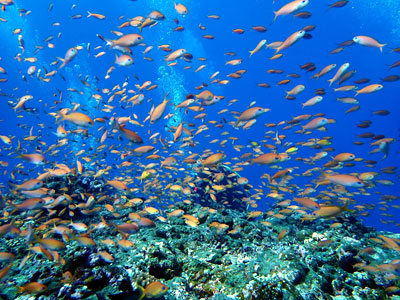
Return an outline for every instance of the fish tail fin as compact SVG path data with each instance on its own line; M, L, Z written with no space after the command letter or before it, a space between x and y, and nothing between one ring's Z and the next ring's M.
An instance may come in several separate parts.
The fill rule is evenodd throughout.
M7 183L10 188L14 188L18 185L14 183L13 183L10 181Z
M329 86L331 86L333 82L333 79L329 79L328 82L329 82Z
M110 46L110 48L113 48L114 46L114 40L108 39L104 39L106 43L106 46Z
M266 178L267 178L269 183L271 183L272 180L270 175L268 174L266 174ZM253 161L252 164L254 163Z
M379 153L380 151L380 149L378 148L374 149L371 151L367 153L370 154Z
M276 20L278 16L278 12L277 11L273 11L274 14L274 18L272 23L274 23Z
M57 124L65 120L65 115L61 113L57 113L57 118L59 119L56 119L56 124Z
M383 47L387 45L388 44L380 44L379 48L381 53L383 53Z
M110 222L109 225L112 225L110 226L114 227L113 232L117 232L116 231L120 233L120 230L119 232L118 227L116 223L112 222Z
M356 91L356 93L354 97L358 96L359 95L359 91Z
M63 67L67 64L66 63L65 59L58 57L58 59L62 61L62 63L58 69L64 68Z
M346 202L342 208L343 211L352 213L355 211L348 209L349 202Z
M93 14L89 11L87 11L88 15L87 18L91 17L92 15Z
M252 50L248 52L250 53L250 57L249 55L250 58L254 53L254 51Z
M138 300L142 300L145 296L145 290L142 286L138 285L137 284L137 289L139 290L141 294L138 299Z

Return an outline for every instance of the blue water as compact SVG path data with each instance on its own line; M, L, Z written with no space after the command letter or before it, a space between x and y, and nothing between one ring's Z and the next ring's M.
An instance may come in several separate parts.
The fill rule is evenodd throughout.
M159 104L167 92L174 103L180 103L188 93L199 93L194 87L210 82L209 78L216 71L220 72L218 78L231 80L227 85L211 84L206 88L215 94L226 96L220 103L206 108L205 123L210 129L195 137L196 148L183 148L187 155L191 152L201 154L204 149L221 150L227 154L226 162L236 163L233 158L250 151L249 140L262 144L268 130L286 135L285 142L297 143L313 138L332 137L333 156L342 152L351 152L361 159L379 161L374 168L366 167L363 162L356 162L356 166L340 168L339 173L356 173L373 171L381 173L376 179L386 179L395 182L391 187L378 184L366 191L371 195L353 195L358 205L369 204L376 205L365 222L378 228L398 232L397 209L390 206L399 202L382 203L380 195L400 195L398 187L398 174L382 174L380 168L398 165L400 116L398 98L400 87L398 82L386 82L382 91L358 97L361 107L359 111L344 114L352 105L337 102L336 97L353 96L354 92L333 92L336 83L329 89L327 80L333 76L337 69L318 80L309 80L312 74L300 69L303 64L313 62L319 71L328 64L336 63L338 67L348 61L356 73L345 85L362 78L369 78L371 83L381 83L382 78L400 73L398 69L389 70L389 66L400 58L400 54L390 50L400 46L400 3L392 0L379 5L373 1L352 1L343 8L328 10L328 1L312 1L303 11L311 11L312 17L308 19L295 18L291 15L279 17L272 25L273 12L286 3L279 0L274 5L269 1L218 1L184 2L190 12L185 16L177 15L172 1L119 1L116 6L114 2L80 1L57 1L48 13L49 1L18 1L0 14L8 22L0 22L1 56L0 66L8 72L0 76L9 80L0 84L1 91L12 97L1 97L0 135L14 136L12 149L2 145L1 160L9 162L9 167L1 167L1 181L6 187L11 173L21 161L28 176L16 175L19 182L37 175L57 163L65 162L72 167L76 164L74 154L84 148L86 156L94 154L102 131L97 130L102 126L110 130L109 124L97 124L89 130L89 137L86 141L82 136L70 134L68 145L61 148L59 154L51 157L46 152L47 165L34 167L18 158L14 151L19 138L26 153L33 153L38 146L44 151L51 145L57 143L55 119L48 113L80 103L80 111L93 117L130 116L135 113L143 127L127 125L142 137L145 145L150 144L149 137L159 131L163 138L172 139L168 126L177 126L181 121L202 125L201 120L193 120L195 112L176 111L173 119L160 121L153 126L143 122L153 105ZM142 52L146 46L132 47L134 65L125 68L114 65L116 51L109 49L95 34L100 34L106 38L116 38L111 30L127 33L139 33L134 27L118 28L120 24L138 15L146 16L153 8L161 11L167 18L152 28L143 28L144 43L155 47L146 55L154 61L144 60ZM105 88L112 89L117 83L121 86L127 79L129 90L148 80L158 85L157 89L144 92L146 100L133 108L120 104L119 97L109 104L115 107L110 114L96 109L97 103L91 96ZM326 132L313 131L311 135L294 134L300 127L282 130L285 125L272 128L264 127L265 123L278 123L304 113L310 114L325 113L327 117L337 120L335 124L328 124ZM227 123L222 130L206 122L213 120L221 121L223 116L229 123L236 120L230 113L218 114L224 108L241 113L252 102L272 110L260 117L250 130L235 130ZM286 39L289 35L310 24L317 25L310 40L303 39L283 52L284 56L278 60L269 60L275 50L264 48L249 58L249 52L264 38L269 43ZM308 169L321 166L329 160L328 157L312 166L296 161L296 157L309 157L322 150L299 146L299 150L289 161L279 164L284 168L296 168L293 173L298 175L290 183L303 187L319 176L319 171L312 177L301 177L302 173ZM59 68L49 65L59 57L63 57L68 49L79 45L83 46L75 59L62 69L47 83L26 75L27 68L33 64L39 69L50 71ZM386 160L382 160L383 154L371 154L370 139L361 139L356 136L367 131L396 139ZM328 54L339 44L357 35L368 35L387 45L381 54L379 49L353 45L338 54ZM177 66L169 67L163 59L167 53L157 49L160 44L169 44L173 50L183 48L195 57L191 63L179 61ZM247 177L255 188L263 187L265 196L270 190L261 184L260 176L264 173L274 174L277 170L262 166L244 166L239 175ZM107 164L113 167L106 179L122 175L115 166L123 162L106 150L105 159L100 162L103 169ZM313 107L302 108L301 104L312 97L316 88L324 88L327 92L322 102ZM12 110L18 98L27 94L35 96L25 107L38 109L34 112ZM232 135L240 139L234 144L247 146L240 152L234 151L230 139L225 147L208 143L216 137L221 141ZM285 92L298 84L305 84L306 90L293 101L285 100ZM121 150L124 146L137 147L114 136L105 142ZM287 78L291 72L302 76L285 86L278 86L277 82ZM31 131L47 144L39 146L37 142L22 141ZM268 209L275 200L262 196L258 208ZM240 69L248 71L239 80L224 77ZM12 32L21 27L25 51L19 49L18 36ZM87 17L87 10L107 16L106 21ZM366 130L355 127L361 120L372 120L371 127ZM21 58L36 57L37 63L20 62L15 58L19 52ZM227 60L242 58L244 62L238 66L225 65ZM387 116L372 115L372 111L387 109L392 113ZM267 32L259 33L250 28L259 25L267 27ZM54 49L48 48L44 40L52 34ZM183 31L174 33L174 19L178 19ZM266 74L267 69L282 69L284 74ZM113 64L115 69L107 80L103 77ZM263 82L271 84L271 88L265 89L256 85ZM92 87L86 87L79 81L86 77ZM31 14L20 16L18 9L27 9ZM238 27L246 32L241 35L231 32ZM169 153L177 150L181 143L177 143L169 149ZM207 66L196 74L194 70L202 64ZM202 38L206 33L216 37L212 40ZM219 15L219 20L209 19L207 15ZM44 46L35 56L34 52L37 45ZM226 106L231 99L239 99L232 106ZM174 106L168 106L166 113L174 113ZM365 145L355 146L353 141L364 141ZM83 14L81 19L71 19L75 14ZM70 92L67 88L73 88L85 94ZM65 124L67 130L77 129L73 125ZM382 212L391 213L394 217L381 216ZM278 153L288 149L278 145ZM100 51L106 51L105 55L95 58ZM235 52L236 56L227 56L225 52ZM62 103L54 104L60 97L62 90ZM221 136L222 131L229 131L229 136ZM292 199L294 195L285 194L285 199ZM207 30L199 30L199 24L205 26ZM104 103L110 97L102 94ZM274 144L270 137L265 143ZM208 61L197 61L202 56ZM261 146L263 153L270 151ZM327 189L319 186L318 192ZM52 26L57 21L61 26ZM90 42L90 51L85 50Z

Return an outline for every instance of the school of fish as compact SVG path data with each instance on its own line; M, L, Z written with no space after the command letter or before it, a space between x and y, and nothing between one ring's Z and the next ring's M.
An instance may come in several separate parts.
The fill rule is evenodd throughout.
M185 86L190 93L178 100L154 78L143 79L135 65L140 60L179 70L189 77L196 73L207 73L211 69L207 57L196 57L190 48L180 48L173 44L148 44L145 39L159 29L161 23L169 23L168 31L178 34L185 30L185 22L192 14L190 3L169 2L175 13L169 16L156 6L145 15L121 16L108 31L93 32L93 38L63 50L56 46L65 33L47 37L43 45L32 46L22 28L13 28L9 34L19 42L14 57L6 59L1 52L0 66L1 84L14 84L13 91L1 88L2 108L20 120L19 124L9 124L4 114L0 123L0 170L7 181L1 184L0 239L10 237L27 244L27 254L16 263L15 253L0 252L0 286L12 269L22 269L32 255L39 254L37 260L45 259L64 264L63 251L71 242L90 248L109 264L116 263L111 245L127 250L134 246L134 234L145 234L147 228L160 226L174 218L183 218L188 227L201 228L200 218L174 206L176 202L196 203L197 188L206 181L204 196L212 203L222 205L221 194L233 187L243 191L243 201L249 220L272 226L271 220L288 218L292 214L300 214L305 222L321 218L332 220L345 213L366 217L376 205L357 204L355 197L380 197L388 222L396 223L394 214L389 211L400 207L390 203L399 195L377 195L376 185L389 186L396 184L397 166L379 167L389 155L398 155L391 145L398 145L397 137L361 132L354 140L354 145L370 144L370 153L338 152L334 147L336 136L329 136L330 126L341 127L340 121L324 109L325 98L335 96L339 104L353 105L342 112L351 115L362 108L361 103L366 94L378 95L387 84L396 84L400 77L392 74L381 80L373 76L352 80L356 73L351 60L343 64L334 56L350 46L376 48L374 55L396 55L400 49L376 36L356 35L351 39L336 41L338 48L327 54L329 62L321 66L299 60L299 73L289 73L281 69L268 69L261 57L284 62L286 53L299 51L303 43L317 36L316 25L309 25L299 28L298 19L309 19L313 13L305 11L313 0L296 0L286 3L275 1L268 23L247 28L230 28L231 35L246 36L247 31L256 31L260 36L258 44L241 39L249 54L241 57L227 49L215 49L227 57L225 65L206 76L209 80L197 86ZM268 100L229 99L228 90L243 78L251 76L246 69L246 61L258 59L268 74L276 74L277 82L255 82L249 89L282 89L282 108L302 99L297 114L290 118L283 112L280 122L268 123L268 116L280 117L281 112L268 108ZM80 74L81 89L66 87L65 74L81 57L86 56L98 61L107 56L113 57L113 65L104 64L104 75ZM80 176L103 182L105 188L100 194L74 193L66 187L53 188L48 184L54 180L67 183ZM281 41L270 41L267 26L278 27L281 19L294 15L292 34L282 34ZM204 15L198 29L204 41L210 42L224 37L211 34L203 24L216 21L223 28L224 14ZM164 283L156 281L144 287L141 298L154 299L162 297L169 289ZM48 287L40 282L31 282L19 288L18 293L43 294ZM88 13L86 22L103 22L110 17L97 4ZM48 95L33 95L24 86L26 82L48 84ZM7 14L18 8L12 0L2 0L1 26L7 24ZM382 235L376 244L400 251L400 241ZM10 67L4 61L16 61L21 74L18 80L7 77ZM238 229L214 221L210 226L221 232L233 235ZM74 4L65 23L84 18L78 4ZM400 275L398 262L394 262L385 267L374 267L375 273L389 270L392 274ZM307 99L302 96L310 82L318 80L320 87ZM327 14L348 7L348 0L329 4ZM374 122L384 122L383 118L391 113L387 110L375 110L371 117ZM51 48L54 60L38 61L42 48ZM369 128L372 121L355 119L352 130ZM27 19L36 9L28 3L29 9L17 9L21 19ZM93 231L99 232L114 229L101 240L91 237ZM92 90L88 100L77 104L69 95L87 98L86 90ZM127 71L124 81L115 82L115 73ZM177 113L183 116L175 126L168 122ZM279 210L260 210L267 203L274 203ZM251 133L264 132L264 139L254 141ZM312 106L321 107L321 112L313 114L306 112ZM229 176L217 170L223 165L233 172ZM77 215L91 216L91 223L81 222ZM301 156L304 148L314 152L312 156ZM26 134L14 135L13 128L17 126ZM65 282L74 280L71 273L63 274ZM45 14L50 14L57 3L50 3ZM136 107L147 110L148 114L136 114ZM163 59L151 57L155 51L162 53ZM36 122L25 122L26 116L35 116ZM379 179L382 174L393 176L393 180ZM277 237L278 241L285 237L286 231L281 231ZM53 81L61 79L64 85L52 85ZM391 65L390 70L400 66L398 61ZM197 175L203 172L208 175L207 180ZM55 21L52 26L57 29L61 24ZM300 177L306 184L296 184ZM372 266L359 265L366 270ZM206 207L211 214L214 208Z

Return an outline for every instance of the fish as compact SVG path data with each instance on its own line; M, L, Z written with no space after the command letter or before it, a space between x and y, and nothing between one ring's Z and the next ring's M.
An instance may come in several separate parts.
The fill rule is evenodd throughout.
M303 108L307 106L313 106L322 101L323 99L323 97L321 96L316 96L308 100L304 103L302 103Z
M95 13L91 13L89 10L88 12L88 16L86 17L90 18L88 17L93 17L100 20L105 20L106 18L107 17L101 14Z
M388 44L381 44L374 39L368 36L355 36L353 39L354 42L361 45L369 47L374 47L379 48L380 52L383 52L383 47L387 45Z
M288 48L299 41L302 37L303 38L306 33L304 30L300 30L300 31L295 32L286 39L281 45L276 48L276 50L275 54L277 54L279 52Z
M46 291L47 287L47 286L41 283L37 282L32 282L25 285L26 286L18 287L18 293L19 293L38 294L43 292Z
M323 173L325 179L326 179L332 183L341 185L347 187L356 187L360 188L365 186L365 183L357 177L355 176L344 174L333 175L329 175L325 173Z
M180 3L175 3L175 0L174 2L174 8L178 14L182 15L186 15L188 14L188 10L185 5L184 5Z
M249 51L250 52L250 56L251 56L255 53L259 52L264 45L266 44L267 40L261 40L253 50Z
M115 40L107 39L105 39L107 45L111 47L109 48L124 47L133 47L143 42L143 37L142 35L133 33L134 34L127 34L122 36Z
M131 56L124 54L120 56L118 56L116 55L115 63L120 66L121 66L125 67L130 65L134 63L134 62Z
M165 97L162 103L159 104L153 111L150 115L150 123L153 124L160 120L164 113L166 109L166 107L170 100L167 100L166 97Z
M144 294L146 298L151 299L156 299L161 297L167 293L168 291L168 287L164 284L159 281L154 281L147 285L144 289Z
M317 129L329 123L329 120L326 118L322 117L318 117L308 122L306 125L302 126L303 130L312 130Z
M77 112L73 112L66 114L60 112L59 114L58 112L59 118L56 123L64 122L62 121L67 121L78 126L85 127L90 127L94 125L94 123L92 119L87 115L83 113Z
M270 111L271 110L267 108L257 107L254 107L250 108L241 113L236 122L235 127L238 127L239 123L251 120L257 118L266 112Z
M165 60L168 62L170 62L178 59L182 57L186 54L186 49L178 49L174 51L166 56Z
M355 96L358 96L360 94L368 94L379 91L380 90L383 88L383 85L379 84L371 84L359 90L357 90Z
M348 63L344 63L339 69L334 76L334 77L327 81L331 84L328 85L331 86L333 83L334 82L340 79L350 66L350 64Z
M36 165L40 165L46 163L46 159L45 158L42 154L38 153L26 154L18 153L18 157L19 157L31 163Z
M341 8L347 5L349 1L347 0L341 0L339 1L338 1L330 5L329 4L329 8Z
M309 4L309 1L307 0L296 0L287 4L282 7L277 11L274 11L275 16L273 22L275 22L278 16L287 15L295 12L303 8Z
M66 64L70 62L75 58L78 53L78 49L75 47L71 47L73 48L68 49L64 57L65 58L57 58L62 61L62 64L59 66L58 70L59 69L63 68Z
M220 163L226 158L226 154L224 153L218 153L211 155L205 159L204 159L202 163L204 167L205 166L216 165Z
M348 209L348 207L347 203L343 206L321 206L317 211L316 209L313 213L316 217L323 218L333 218L338 216L344 212L352 212L352 211Z
M20 184L14 184L10 183L10 185L12 185L16 191L21 190L29 191L37 189L42 187L44 183L43 182L42 180L36 179L30 179Z
M125 124L121 124L123 125L117 125L117 128L119 131L126 139L135 144L141 144L143 143L143 139L135 132L127 128L125 128Z

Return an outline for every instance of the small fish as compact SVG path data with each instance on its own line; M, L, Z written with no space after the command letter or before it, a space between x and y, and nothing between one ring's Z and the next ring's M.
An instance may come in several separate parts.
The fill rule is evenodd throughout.
M331 8L339 8L343 7L347 5L349 1L347 0L341 0L339 1L338 1L334 3L329 6L329 10Z
M249 51L250 52L250 56L251 56L255 53L259 52L264 45L266 44L267 40L261 40L253 50Z
M78 52L78 49L74 47L73 47L69 49L68 50L65 55L64 59L60 58L58 59L62 61L62 63L59 68L60 69L64 67L64 66L75 58Z
M177 13L182 15L186 15L188 14L188 10L185 5L178 3L178 4L174 2L174 7Z
M106 18L106 16L100 14L94 13L92 13L88 11L88 16L86 17L90 18L88 17L93 17L100 20L105 20Z
M287 4L282 7L277 11L274 11L275 16L273 21L274 23L278 16L280 16L287 15L295 12L303 8L309 4L309 1L307 0L296 0Z
M355 36L353 39L354 42L361 45L369 47L376 47L380 49L380 52L383 52L383 47L387 45L388 44L381 44L374 39L368 36Z

